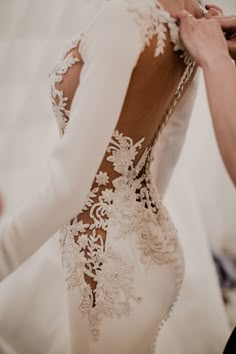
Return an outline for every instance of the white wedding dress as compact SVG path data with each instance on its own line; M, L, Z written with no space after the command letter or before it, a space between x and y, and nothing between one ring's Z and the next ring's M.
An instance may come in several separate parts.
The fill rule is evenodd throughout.
M70 352L74 354L134 354L148 354L154 351L158 331L172 309L178 295L184 272L183 257L176 230L162 202L156 186L155 175L151 170L154 166L152 162L163 130L184 94L188 90L195 73L195 64L184 51L180 43L178 28L174 20L156 0L112 0L106 2L83 32L73 39L59 59L50 76L51 84L51 97L61 136L48 162L48 173L40 191L36 191L17 214L1 224L0 237L1 280L13 271L34 252L54 233L60 228L62 257L68 288L68 307L70 331ZM145 122L141 133L134 129L134 124L140 124L139 114L130 129L126 124L127 117L122 120L122 113L129 105L126 98L131 89L134 71L138 68L140 55L156 35L157 41L154 55L156 62L165 52L166 43L171 41L173 46L172 55L179 51L185 67L165 115L161 120L161 124L154 133L145 135ZM161 164L159 160L159 170L156 177L160 176ZM80 70L80 76L75 76L75 70ZM163 148L159 153L163 156L165 152Z

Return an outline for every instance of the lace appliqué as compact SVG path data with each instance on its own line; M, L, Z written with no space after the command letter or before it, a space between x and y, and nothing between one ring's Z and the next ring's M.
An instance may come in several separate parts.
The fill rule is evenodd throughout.
M115 189L112 213L108 224L116 231L117 238L127 239L134 233L137 248L140 252L140 259L143 264L148 265L154 262L160 265L170 263L175 260L177 245L177 241L176 237L177 231L169 217L167 212L162 204L159 194L152 182L151 177L150 166L152 157L151 153L151 149L147 149L143 155L139 162L139 168L132 169L129 164L126 175L117 178L112 182ZM144 166L141 176L138 175Z
M88 318L90 335L93 341L98 341L101 335L100 330L102 320L104 317L109 318L128 316L132 311L132 301L138 303L142 302L142 298L135 296L134 291L133 266L129 261L127 256L125 256L123 251L114 250L110 245L105 246L101 236L97 235L94 230L91 236L83 235L79 238L79 242L75 244L73 232L72 234L68 225L64 228L64 240L62 241L63 253L63 261L66 272L68 276L67 279L68 288L80 287L80 302L78 308L82 316ZM90 285L85 280L86 276L92 279L97 283L95 292Z
M177 245L176 231L169 219L162 206L159 198L153 199L150 177L146 170L147 164L147 159L150 154L150 149L146 149L136 166L134 166L135 157L142 146L143 138L136 143L116 130L107 149L108 154L107 160L112 163L114 170L120 175L112 181L112 188L105 188L109 183L109 175L105 172L99 171L95 179L95 186L90 192L83 210L88 210L92 223L86 224L75 219L63 228L61 242L64 268L67 274L68 289L79 287L81 300L77 307L82 316L87 316L89 323L89 327L92 340L97 341L100 337L101 320L105 317L109 318L127 316L131 313L133 303L142 303L142 298L135 293L134 282L134 271L132 262L123 249L119 250L119 243L112 241L127 240L133 238L140 256L140 260L146 267L153 263L160 265L175 261ZM109 226L113 229L112 236L108 231L106 243L98 230L107 231ZM92 288L88 279L92 280L96 286Z
M173 19L170 15L157 0L126 0L128 5L128 9L134 16L136 22L140 28L143 41L143 48L149 45L151 40L155 34L157 37L157 44L155 54L156 57L164 53L166 37L167 27L169 30L171 42L174 44L174 51L184 50L179 34L179 29L174 18Z
M68 100L64 95L63 91L56 88L56 84L63 82L63 75L75 64L80 60L71 54L67 55L71 50L77 47L81 38L77 36L76 38L72 39L66 47L64 51L57 61L49 76L50 80L51 94L50 94L53 110L58 123L60 133L61 137L65 132L66 126L69 120L70 111L66 108Z

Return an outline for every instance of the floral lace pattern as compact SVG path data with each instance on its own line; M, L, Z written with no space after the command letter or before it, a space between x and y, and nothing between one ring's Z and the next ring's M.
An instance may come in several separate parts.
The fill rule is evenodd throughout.
M167 29L168 27L171 41L174 45L174 51L184 50L179 34L179 29L174 18L172 18L168 12L164 10L163 6L156 0L126 0L128 5L128 9L134 16L136 23L140 26L141 33L143 40L143 48L149 45L151 40L155 34L157 37L157 42L155 54L156 57L164 53Z
M132 303L141 303L143 298L135 296L133 273L133 266L123 251L114 250L111 245L106 245L106 251L102 237L96 234L95 229L90 236L83 235L79 238L79 242L75 243L73 235L70 231L70 227L66 226L63 231L64 238L62 242L63 254L63 262L67 276L68 289L79 287L81 300L78 305L78 309L83 317L88 318L90 334L93 341L99 340L101 334L100 329L103 317L111 318L124 316L128 316L132 310ZM92 278L97 283L95 292L92 288L85 280L85 276Z
M71 50L77 47L81 37L77 37L72 39L72 40L66 47L63 53L58 59L56 64L52 70L50 74L50 82L51 92L50 96L53 109L55 116L57 120L61 136L64 134L66 126L69 120L70 111L66 108L68 100L68 97L65 97L63 91L56 88L56 84L62 82L64 74L75 64L80 60L71 54L68 54Z
M84 210L88 210L91 222L86 224L76 218L63 228L61 241L64 267L67 274L68 288L79 287L81 300L78 308L82 315L87 317L89 321L91 338L96 341L100 336L100 325L103 317L120 317L129 315L132 310L132 303L142 303L142 298L135 292L132 260L125 254L124 249L120 250L117 241L132 238L135 243L141 264L146 267L153 263L160 265L167 264L175 261L177 247L176 230L166 214L159 198L153 198L154 192L151 185L149 167L150 150L145 150L138 164L134 167L134 160L142 145L144 138L136 143L116 130L107 149L108 154L107 160L112 163L114 171L118 173L118 177L112 180L112 188L104 188L109 182L109 175L105 172L99 171L95 179L96 186L89 194ZM106 243L100 234L100 230L108 231L108 227L115 231L114 236L107 235ZM91 287L91 280L96 285Z

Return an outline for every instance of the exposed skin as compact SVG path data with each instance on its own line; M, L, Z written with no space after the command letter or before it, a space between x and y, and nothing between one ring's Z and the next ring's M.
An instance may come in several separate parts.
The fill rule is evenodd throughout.
M235 97L236 87L236 69L233 61L229 55L228 46L220 25L220 21L214 15L209 19L203 19L197 20L185 11L180 11L177 16L180 20L180 29L183 42L191 54L196 60L203 70L212 118L215 132L219 147L224 163L233 182L236 186L236 101ZM218 11L215 6L212 11Z

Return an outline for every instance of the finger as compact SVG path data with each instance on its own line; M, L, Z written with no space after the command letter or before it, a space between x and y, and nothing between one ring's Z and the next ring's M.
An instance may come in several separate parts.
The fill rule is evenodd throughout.
M187 34L194 31L196 24L197 21L191 14L184 10L183 10L176 16L179 18L180 22L180 31L182 39L184 38L182 37L186 37Z
M180 21L181 33L184 29L185 33L187 31L191 31L195 28L194 27L196 20L190 13L184 10L181 10L177 15L177 17Z
M230 52L234 52L235 54L236 50L236 46L235 41L230 40L228 41L227 42L228 48Z
M181 20L188 19L193 19L193 17L190 13L185 10L182 10L178 12L176 16L177 18Z
M214 8L212 8L208 11L208 15L210 16L214 16L212 17L217 16L223 15L222 14L222 12Z
M219 7L216 5L212 4L208 5L210 4L206 5L205 6L205 7L207 10L214 9L218 11L223 14L223 10Z
M210 7L207 13L206 12L204 16L206 19L210 19L214 17L222 16L223 14L222 12L214 7Z
M211 8L205 15L204 17L207 19L210 19L214 17L214 18L220 16L224 15L223 14L223 13L219 11L214 8Z
M232 59L236 62L236 45L235 41L231 41L231 40L227 42L228 46L229 53Z
M218 20L223 30L236 31L236 16L231 16L223 17L225 16L221 16L217 18L217 22Z
M236 32L232 34L230 38L231 43L233 44L232 41L236 42L234 41L236 41ZM235 44L234 42L234 47L235 45Z

